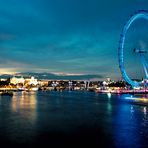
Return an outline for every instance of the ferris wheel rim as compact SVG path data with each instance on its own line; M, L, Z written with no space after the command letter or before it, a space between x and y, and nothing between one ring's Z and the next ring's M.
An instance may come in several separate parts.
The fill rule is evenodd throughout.
M143 18L147 20L148 20L148 11L144 10L140 10L136 12L132 15L130 17L125 24L122 30L120 37L118 51L118 55L119 67L122 75L126 82L127 82L133 86L134 87L140 86L142 82L141 80L141 82L133 81L128 75L125 69L124 62L124 47L126 35L127 32L133 22L138 19Z

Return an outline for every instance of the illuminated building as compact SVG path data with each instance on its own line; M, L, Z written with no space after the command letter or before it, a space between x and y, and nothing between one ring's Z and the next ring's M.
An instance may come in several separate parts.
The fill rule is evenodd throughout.
M38 85L38 80L36 79L32 76L31 78L27 79L25 79L25 84L30 85L34 85L34 86Z
M25 80L23 77L19 78L18 78L14 76L14 77L10 79L10 84L14 84L15 85L20 84L24 84Z

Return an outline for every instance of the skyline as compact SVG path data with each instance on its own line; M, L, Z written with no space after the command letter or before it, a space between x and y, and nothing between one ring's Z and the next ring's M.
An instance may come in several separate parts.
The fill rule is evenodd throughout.
M118 65L118 53L117 53L119 37L124 24L132 13L140 9L148 9L148 2L145 0L131 0L130 2L127 0L100 1L96 0L70 0L72 1L64 0L62 2L59 0L14 0L12 1L8 0L4 1L0 0L0 73L35 72L43 72L54 73L58 75L62 74L67 75L97 75L101 78L111 77L113 79L120 79L121 76ZM148 24L145 20L138 20L131 28L127 37L126 48L133 49L135 46L146 49L147 47L148 32L147 28ZM134 77L139 74L137 68L141 67L137 63L137 67L132 66L135 60L138 61L138 57L131 58L133 55L131 51L126 51L127 59L127 63L126 67L129 73Z

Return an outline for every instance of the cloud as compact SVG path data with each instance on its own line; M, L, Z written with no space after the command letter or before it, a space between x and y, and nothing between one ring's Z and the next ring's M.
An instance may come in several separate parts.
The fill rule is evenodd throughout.
M0 41L4 41L7 40L5 41L9 40L13 40L17 37L15 35L3 33L0 33Z
M104 79L104 76L102 75L98 75L100 74L96 75L82 74L62 73L49 72L47 73L36 73L30 72L27 72L23 73L19 73L15 75L21 75L26 77L30 76L34 76L39 79L49 79L56 80L54 79L63 80L99 80Z
M142 40L139 41L140 47L141 49L146 50L146 46L147 48L146 43Z
M138 0L115 0L111 1L85 0L57 0L53 1L49 0L31 0L20 1L18 0L12 1L7 0L0 3L0 51L0 68L10 68L6 71L28 71L51 72L73 74L99 74L112 77L116 76L120 77L120 73L118 70L118 65L117 52L120 33L125 22L129 15L139 8L148 9L148 2L145 0L140 1ZM135 42L130 42L129 40L128 45L135 46ZM130 31L137 32L138 25L135 29ZM132 34L131 36L134 41L136 37ZM148 32L144 34L148 39ZM144 33L146 29L140 28ZM144 44L139 43L144 49Z

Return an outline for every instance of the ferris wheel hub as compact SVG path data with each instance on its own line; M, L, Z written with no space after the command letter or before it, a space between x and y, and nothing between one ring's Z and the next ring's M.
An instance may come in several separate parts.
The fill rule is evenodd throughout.
M140 49L136 48L135 49L134 47L133 52L138 53L147 53L147 51L145 50Z

